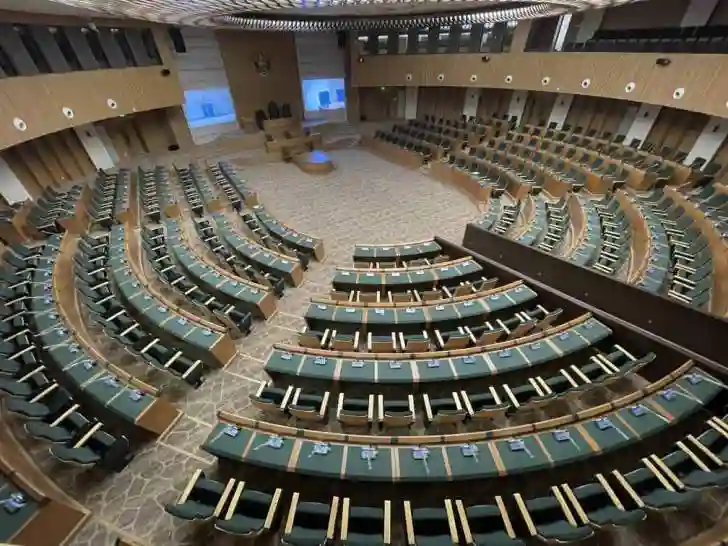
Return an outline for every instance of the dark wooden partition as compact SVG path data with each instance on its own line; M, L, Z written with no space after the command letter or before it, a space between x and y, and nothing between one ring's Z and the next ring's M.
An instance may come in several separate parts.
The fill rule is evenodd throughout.
M727 375L728 335L728 321L702 312L672 300L652 294L604 275L559 259L537 250L483 230L471 223L467 227L462 247L436 237L447 254L453 258L469 253L505 281L521 277L539 290L539 298L578 306L589 311L626 332L631 330L634 336L650 338L659 343L670 347Z

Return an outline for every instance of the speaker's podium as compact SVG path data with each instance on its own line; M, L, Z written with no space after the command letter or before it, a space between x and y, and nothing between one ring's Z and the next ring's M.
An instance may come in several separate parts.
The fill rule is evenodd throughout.
M301 170L310 174L326 174L334 170L334 165L326 153L321 151L322 139L320 133L313 133L303 128L300 122L290 118L280 118L263 121L263 128L266 140L265 145L267 153L280 154L281 160L295 163Z

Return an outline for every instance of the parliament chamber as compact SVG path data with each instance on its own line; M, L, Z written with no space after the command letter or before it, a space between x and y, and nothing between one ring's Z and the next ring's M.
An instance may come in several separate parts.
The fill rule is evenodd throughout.
M523 546L541 543L592 546L720 546L728 543L728 368L728 30L728 0L323 1L9 0L0 3L0 544L19 546L174 546L250 544L296 546Z

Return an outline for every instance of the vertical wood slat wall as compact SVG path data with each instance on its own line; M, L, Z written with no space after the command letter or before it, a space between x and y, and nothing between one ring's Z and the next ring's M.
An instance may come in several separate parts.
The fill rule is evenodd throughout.
M62 188L95 172L95 167L73 130L65 130L22 143L1 151L0 154L10 167L31 196L38 197L46 187Z

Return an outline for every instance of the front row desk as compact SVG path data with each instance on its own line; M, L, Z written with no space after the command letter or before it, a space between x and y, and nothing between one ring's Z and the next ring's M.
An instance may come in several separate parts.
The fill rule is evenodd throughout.
M689 363L659 381L610 403L538 423L485 431L438 436L383 436L351 435L294 428L248 419L224 412L219 413L220 420L201 448L225 462L227 467L236 473L235 463L326 479L375 482L441 482L495 478L553 469L619 451L630 454L630 462L647 447L640 442L659 435L662 446L683 439L685 431L677 424L692 416L705 417L700 411L707 406L723 407L728 394L720 382L701 369L691 368ZM728 429L721 434L728 439Z
M435 384L447 382L486 379L499 374L522 371L566 356L591 346L608 337L612 331L605 325L587 314L570 321L529 336L491 345L487 350L482 347L414 354L390 353L363 354L328 351L276 345L265 366L265 370L274 380L283 382L307 380L339 385L342 389L348 386L386 385L407 387L413 390L418 383Z

